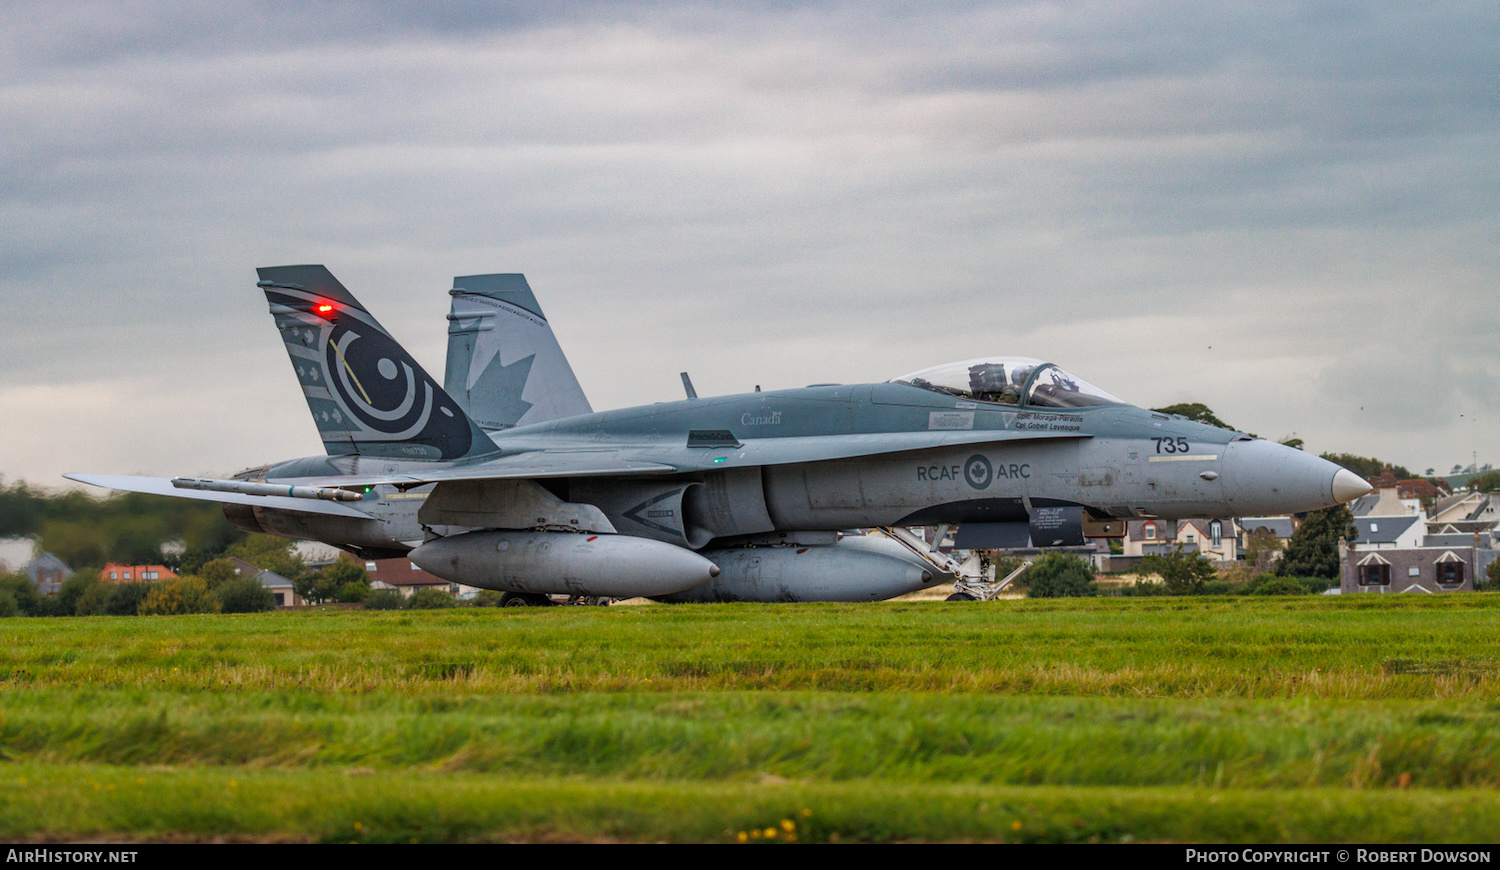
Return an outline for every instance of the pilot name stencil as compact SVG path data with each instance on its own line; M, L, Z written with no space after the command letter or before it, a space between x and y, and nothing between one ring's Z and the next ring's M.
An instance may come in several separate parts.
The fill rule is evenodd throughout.
M1015 415L1013 423L1011 428L1015 430L1032 431L1080 431L1081 423L1077 415L1028 412L1023 412Z

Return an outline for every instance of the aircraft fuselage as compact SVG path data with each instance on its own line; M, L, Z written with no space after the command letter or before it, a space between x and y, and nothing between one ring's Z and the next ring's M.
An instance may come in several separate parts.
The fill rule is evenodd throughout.
M1042 508L1085 508L1092 518L1230 516L1302 511L1338 503L1332 489L1338 466L1293 449L1215 427L1124 404L1070 409L1032 408L965 401L905 384L889 383L823 386L680 401L590 414L492 433L504 457L533 450L625 455L651 461L688 444L693 466L674 473L600 479L559 476L545 482L562 499L599 504L619 531L698 549L713 541L774 532L949 523L1025 523ZM360 505L371 521L295 514L263 508L229 510L241 525L292 537L311 537L371 551L403 552L425 535L416 513L431 485L403 490L390 484L377 486ZM779 439L831 439L867 443L927 436L973 439L962 443L804 462L746 463L747 446ZM333 474L398 473L427 465L422 461L368 457L311 457L259 470L267 480L299 480ZM987 433L1013 440L987 440Z

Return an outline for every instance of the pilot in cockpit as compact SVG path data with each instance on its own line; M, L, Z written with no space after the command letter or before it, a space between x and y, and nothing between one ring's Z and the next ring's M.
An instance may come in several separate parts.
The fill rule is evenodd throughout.
M1002 404L1019 405L1021 396L1019 386L1009 383L1006 378L1005 366L1001 363L980 363L969 368L969 384L971 393L977 400Z

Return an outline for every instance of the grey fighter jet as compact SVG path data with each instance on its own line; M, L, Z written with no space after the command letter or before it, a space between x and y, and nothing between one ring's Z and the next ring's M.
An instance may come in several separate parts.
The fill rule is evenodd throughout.
M550 595L683 601L880 601L949 579L958 566L902 530L911 526L957 525L961 546L1008 548L1075 546L1088 537L1118 535L1126 518L1269 515L1312 510L1350 501L1371 489L1362 478L1323 459L1248 435L1131 406L1052 363L1021 357L981 358L943 365L877 383L832 385L702 398L638 407L593 413L524 277L490 274L454 279L446 385L440 386L322 265L259 268L263 290L327 453L248 470L226 481L69 474L73 480L119 489L219 501L233 524L249 531L328 542L365 558L402 555L440 578L508 593L510 602L544 603ZM888 528L889 537L842 534L839 530Z

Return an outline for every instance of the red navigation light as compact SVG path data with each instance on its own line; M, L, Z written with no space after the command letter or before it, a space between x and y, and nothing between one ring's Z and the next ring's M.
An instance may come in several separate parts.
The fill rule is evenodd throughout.
M335 309L332 304L326 302L322 302L315 305L314 310L318 315L329 315L333 313Z

